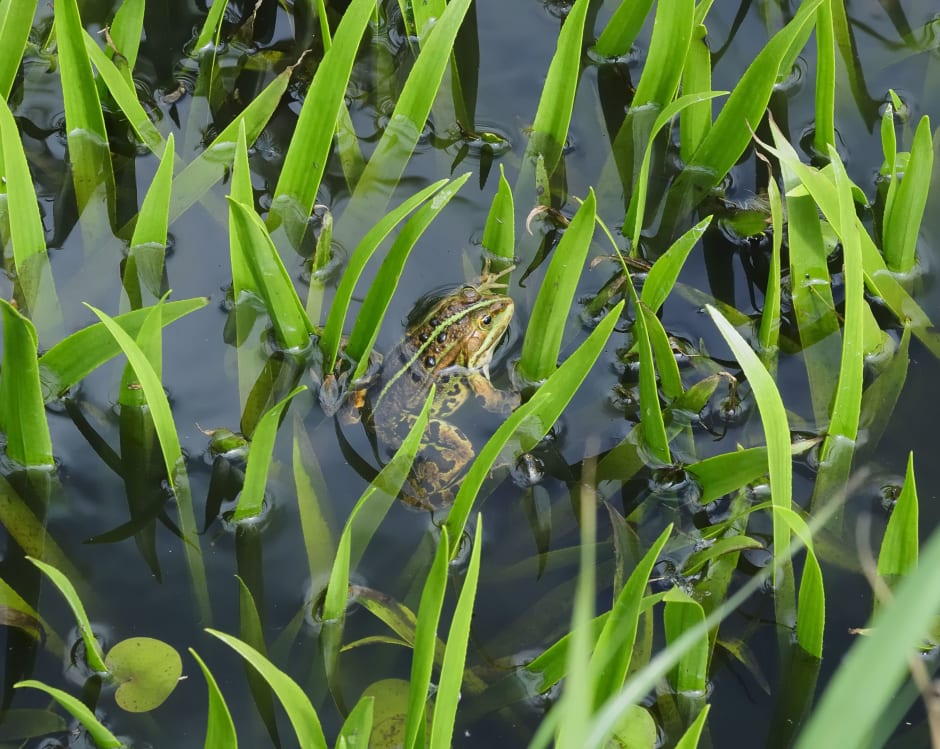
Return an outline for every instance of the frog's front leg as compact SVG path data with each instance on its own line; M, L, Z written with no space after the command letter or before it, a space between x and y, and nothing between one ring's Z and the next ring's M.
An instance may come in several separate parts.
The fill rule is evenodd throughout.
M514 392L497 389L486 376L480 373L475 373L468 378L468 383L478 402L489 412L507 415L520 405L520 395Z
M456 483L474 457L473 445L467 436L455 425L441 419L430 419L425 435L402 491L404 500L410 504L426 509L437 509L451 505L456 495Z

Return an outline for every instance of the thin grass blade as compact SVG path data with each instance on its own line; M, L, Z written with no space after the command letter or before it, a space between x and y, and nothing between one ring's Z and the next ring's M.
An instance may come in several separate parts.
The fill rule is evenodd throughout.
M136 343L115 320L91 305L86 305L97 315L106 329L115 340L133 368L148 404L159 439L162 454L172 490L176 498L181 533L197 604L204 619L208 619L211 615L206 574L204 566L187 473L170 407L160 379L151 366L146 355ZM149 315L153 310L147 309Z
M918 497L914 474L913 451L909 455L903 487L896 501L887 525L878 556L877 571L881 577L889 579L901 577L910 574L917 566L919 542Z
M555 422L599 356L610 335L623 307L622 301L602 319L584 342L542 385L532 398L512 414L498 429L480 451L464 479L445 523L450 537L455 543L460 539L475 499L492 466L504 451L514 453L529 450L544 436ZM452 556L458 551L455 546L451 551Z
M0 373L0 429L6 437L5 451L9 458L24 466L49 467L54 465L51 438L44 408L37 356L38 339L33 324L5 300L0 299L0 314L2 318L3 344L3 358Z
M919 228L924 215L934 162L934 150L929 118L925 114L916 129L906 169L897 189L890 212L886 211L884 219L883 242L885 261L889 269L905 273L914 267ZM897 174L892 174L892 181L898 178Z
M0 58L0 98L8 102L12 88L26 45L39 0L20 0L16 2L6 2L0 9L0 49L4 49L4 53Z
M68 604L74 616L85 647L85 657L90 669L100 674L109 673L104 661L104 652L93 631L92 626L79 596L73 585L63 573L51 565L34 558L30 557L31 563L43 572L57 588Z
M923 549L917 568L898 583L892 600L880 607L872 622L869 636L857 639L829 684L796 744L797 749L807 749L824 746L864 746L909 672L909 659L928 632L940 607L940 588L934 584L935 571L940 563L940 533L934 532Z
M428 227L456 194L472 173L467 172L444 186L435 196L433 201L426 202L409 218L396 237L367 292L346 347L346 356L358 363L354 378L362 376L367 368L368 360L392 296L398 284L404 265L414 246Z
M249 265L255 286L264 303L276 331L279 344L287 349L303 349L309 342L313 327L286 269L263 222L251 206L243 204L229 197L230 217L241 247L252 249L248 252L241 253Z
M159 166L141 206L124 267L124 287L134 309L144 306L143 291L147 289L151 298L148 303L158 300L164 293L163 285L168 228L168 215L174 155L173 138L171 134Z
M61 396L87 375L121 352L120 346L104 325L100 322L88 326L66 337L54 345L39 358L39 370L45 399L50 400ZM162 325L166 326L192 312L206 306L209 300L205 297L163 303ZM136 337L142 325L150 313L151 309L142 309L115 316L114 321L131 337Z
M530 381L536 382L546 379L556 368L560 353L562 338L570 312L576 288L593 235L596 215L596 202L593 190L589 190L588 196L575 215L555 250L534 306L523 344L519 367L522 374Z
M483 544L482 529L482 516L478 515L470 559L449 630L434 707L429 747L444 749L451 747L456 718L457 708L463 684L468 644L479 575L481 552ZM442 535L441 546L447 546L446 535Z
M302 237L314 205L327 159L355 57L366 26L375 9L374 0L354 0L344 12L332 43L318 66L305 98L278 180L266 225L272 232L283 223L295 247Z
M79 213L83 213L89 205L96 209L89 228L92 236L102 234L106 227L97 223L113 215L115 185L107 133L90 62L85 47L85 34L76 0L60 0L56 6L56 36L67 131L69 156ZM99 216L97 207L108 206L107 216Z
M324 372L333 371L339 351L343 327L354 289L367 263L383 240L403 218L444 187L449 180L440 180L408 198L394 210L386 214L378 222L372 222L372 227L365 235L350 258L335 294L325 326L320 336L319 344L324 357Z
M405 83L385 131L363 172L350 201L337 227L337 238L344 246L354 246L365 233L362 228L374 224L374 216L383 212L420 137L449 61L455 38L470 5L470 0L452 0L431 30Z
M33 688L45 692L70 713L87 731L98 749L121 749L125 745L110 732L98 719L91 710L77 698L61 690L46 685L36 680L23 680L14 684L14 688Z
M291 678L254 649L231 635L212 629L205 629L208 633L219 639L238 653L262 675L277 695L295 731L300 746L306 749L327 749L327 745L317 713L301 687Z
M51 267L46 249L44 230L32 178L16 124L8 105L4 101L0 106L0 145L2 149L4 178L2 188L6 195L9 225L17 283L21 292L25 310L41 330L51 329L61 324L62 317Z
M434 559L423 586L416 623L407 715L405 725L404 749L413 749L425 722L426 707L437 641L437 632L447 584L449 540L446 527L442 531Z
M777 508L789 509L792 501L792 470L790 450L790 435L786 412L779 392L772 377L764 367L757 356L744 339L718 311L709 305L706 309L741 366L753 390L760 414L767 447L772 501L774 508L773 533L775 554L789 547L789 533L785 524L778 520ZM774 580L778 580L780 573L775 565Z
M189 647L189 652L197 662L206 680L208 693L207 728L204 749L237 749L238 744L237 737L231 713L214 677L202 659L193 649Z
M295 395L306 390L306 385L295 388L283 399L264 414L258 423L252 437L245 474L244 484L232 520L236 522L256 517L261 513L268 473L270 468L277 430L282 418L283 412Z
M554 172L561 158L571 119L579 76L584 29L589 0L576 0L567 17L559 35L557 47L552 59L542 90L525 155L526 160L534 161L539 154L544 157L545 168L549 175Z

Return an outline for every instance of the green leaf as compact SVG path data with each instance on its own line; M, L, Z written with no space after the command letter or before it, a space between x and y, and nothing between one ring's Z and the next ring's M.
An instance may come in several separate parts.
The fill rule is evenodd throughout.
M444 186L435 196L433 200L422 205L408 220L398 233L367 291L345 350L346 355L358 363L353 379L363 376L367 368L369 357L392 296L400 278L405 263L416 243L430 224L449 203L472 173L467 172Z
M344 323L355 287L367 263L384 239L400 221L412 211L444 187L449 181L445 179L428 186L408 199L376 222L370 222L372 227L365 235L350 258L342 276L334 297L326 323L319 340L319 344L324 357L324 372L331 372L334 368L339 350Z
M510 415L479 452L461 485L445 524L455 545L460 538L479 490L493 465L501 454L523 452L532 448L550 429L587 375L607 341L623 307L622 301L606 315L583 343L542 385L532 398ZM456 545L451 551L452 555L457 552Z
M106 668L118 683L114 699L123 710L134 713L148 712L159 707L176 687L182 673L182 663L179 653L167 643L148 637L134 637L118 642L108 653L105 659Z
M295 388L284 398L265 413L261 418L253 434L249 451L244 483L232 520L237 522L258 516L262 509L267 478L271 463L277 430L285 408L297 394L306 390L306 385Z
M914 267L916 244L925 208L933 170L934 152L929 118L925 114L916 129L907 166L889 209L886 208L883 224L883 245L885 261L889 269L906 273ZM892 173L892 181L898 179L898 174Z
M286 349L302 349L308 344L313 328L289 275L281 260L264 224L252 207L241 203L229 196L230 217L241 247L252 250L243 254L251 271L255 286L264 303L276 331L279 344Z
M13 460L24 466L53 466L54 462L50 435L42 395L37 357L37 337L33 324L5 300L0 299L0 314L3 324L3 357L0 372L0 429L6 437L6 454Z
M115 49L109 51L111 58L120 57L122 68L122 73L127 83L133 86L132 72L136 64L143 32L143 25L145 10L145 0L127 0L119 6L109 27L111 41L114 45Z
M696 718L683 735L677 744L675 749L697 749L711 705L706 704L700 711Z
M694 22L694 0L670 0L658 3L647 57L631 104L632 108L654 105L661 108L672 102L677 90L691 40Z
M638 630L643 598L648 585L651 572L672 532L672 525L668 525L634 568L623 588L619 593L599 635L591 659L592 682L594 686L594 705L598 706L620 690L629 669Z
M215 679L202 659L193 649L189 647L189 652L197 662L206 680L208 692L208 706L206 740L203 749L238 749L237 736L231 714Z
M692 576L698 573L706 565L729 553L734 553L746 550L763 549L764 545L758 540L742 535L722 537L712 544L689 555L682 568L684 575Z
M827 153L829 146L836 146L834 118L836 77L835 48L832 5L830 0L817 7L815 28L816 34L816 63L814 145L818 152Z
M940 532L934 532L923 549L917 568L901 580L895 589L893 599L881 606L872 621L870 635L856 640L817 704L796 744L797 749L813 749L826 746L864 746L903 682L909 677L909 660L922 639L928 632L940 607L940 587L935 585L936 570L940 564Z
M56 36L67 131L68 150L79 213L83 213L90 203L94 209L107 203L110 212L113 208L115 185L107 132L90 62L85 48L84 31L76 0L60 0L55 7ZM95 223L92 228L93 236L106 228ZM96 215L95 222L102 218Z
M778 520L777 508L790 508L792 501L792 469L790 453L790 435L786 411L773 379L749 345L722 315L709 304L706 309L744 371L746 377L753 390L760 414L767 447L772 501L774 509L773 522L774 555L789 547L789 534L785 525ZM775 565L775 582L781 573Z
M437 640L437 631L447 585L449 543L446 526L442 533L432 564L423 586L415 630L408 705L403 745L404 749L414 749L419 734L426 722L425 714Z
M482 516L478 516L470 559L460 592L448 635L437 693L435 699L430 741L430 747L444 749L451 747L456 718L457 708L463 685L467 651L479 575L481 552L483 544L482 527ZM441 546L447 546L446 528L441 540Z
M168 217L174 153L174 140L171 134L159 166L141 206L124 267L123 282L133 309L144 306L143 289L148 291L153 300L159 299L164 294L163 283L168 227Z
M139 100L132 80L128 80L129 75L117 67L113 61L102 51L97 42L86 30L84 38L85 51L111 96L119 107L137 136L153 153L162 158L166 144L163 137L153 123Z
M707 28L699 22L694 28L686 57L681 86L684 96L699 96L709 94L712 90L712 65L711 54L707 41ZM679 129L680 155L683 162L688 162L704 140L712 125L712 105L710 100L700 98L684 109L680 117ZM704 6L700 2L699 9Z
M443 14L439 17L422 45L417 59L408 76L386 128L361 177L337 227L337 238L341 244L348 246L357 245L364 234L363 228L373 224L376 216L383 212L421 135L450 58L456 36L470 5L470 0L452 0Z
M92 711L78 699L61 690L46 685L36 680L24 680L14 684L15 688L29 687L43 691L54 699L85 727L98 749L120 749L124 746L97 718Z
M46 575L56 587L66 600L75 618L85 646L85 657L91 670L103 674L109 670L105 664L103 651L100 644L92 631L92 627L78 594L71 582L63 573L51 565L30 557L30 561Z
M804 0L793 19L773 37L748 67L729 97L716 120L693 157L689 167L711 170L710 184L717 184L728 172L744 151L751 139L751 129L756 129L764 113L780 71L790 57L791 49L804 34L822 0Z
M21 0L17 2L6 2L0 9L0 49L4 50L4 54L0 57L0 97L5 101L9 100L12 88L26 45L39 0Z
M505 177L504 165L500 162L500 177L496 194L493 199L484 229L482 243L483 247L496 256L510 260L513 258L515 250L515 219L513 195L509 184Z
M41 329L56 326L61 323L61 314L54 280L46 249L44 230L32 178L16 123L7 105L4 101L0 106L0 150L4 172L2 189L5 193L16 278L26 310ZM9 15L9 7L1 11ZM0 27L0 39L4 31Z
M177 433L169 404L160 379L139 346L115 320L91 305L86 305L95 313L123 351L135 373L145 396L159 440L164 462L171 487L176 497L180 528L184 541L183 545L201 615L207 619L210 613L207 582L197 530L188 478Z
M105 326L100 322L88 326L66 337L54 345L39 358L39 367L44 396L47 401L60 397L87 375L121 352L121 347ZM161 323L165 326L206 305L209 301L207 297L162 303L163 310ZM116 316L112 319L131 337L136 337L143 323L151 313L151 309L145 308Z
M369 542L390 508L407 476L426 428L435 390L433 385L422 411L393 457L366 489L350 513L340 538L323 605L323 625L320 637L320 643L328 682L338 703L342 704L342 695L339 690L338 662L345 622L350 570L357 564Z
M315 710L301 687L291 678L254 649L233 636L211 629L205 629L208 633L216 637L240 654L244 659L262 675L277 695L294 729L300 746L306 749L326 749L327 745L320 722Z
M370 684L364 691L360 699L373 698L373 726L368 745L371 749L399 749L403 746L404 730L409 691L409 683L401 679L385 679Z
M336 748L343 746L349 749L368 749L372 729L375 698L370 696L362 696L344 722L337 739Z
M649 271L643 283L640 299L653 313L657 313L673 289L686 259L711 223L712 216L708 216L683 234L662 255L658 257Z
M812 550L808 548L799 589L797 625L796 634L799 645L808 653L818 659L822 658L825 623L825 598L821 568Z
M919 539L918 512L918 498L913 465L913 452L909 453L904 484L891 513L878 556L877 568L879 575L886 578L909 575L917 566Z
M174 179L170 207L170 219L171 223L204 195L212 186L226 175L229 166L232 162L239 129L244 121L248 145L253 144L279 105L288 85L293 68L287 68L272 81L234 118L199 156L187 165Z
M557 367L565 325L570 315L576 288L593 235L596 213L596 203L594 193L591 189L587 198L579 208L556 248L532 311L522 349L519 367L524 377L531 381L538 382L548 377Z
M677 694L690 693L704 694L706 687L707 667L709 656L709 644L707 634L701 634L693 647L686 651L670 674L670 685ZM667 647L684 633L704 623L705 615L701 605L678 587L673 587L665 596L665 606L663 618Z
M16 740L47 736L48 734L63 733L68 732L68 724L61 716L51 710L39 709L20 709L14 708L4 711L3 721L0 725L0 741L11 742Z
M295 247L302 237L313 208L329 153L340 110L343 104L349 78L363 32L375 10L374 0L354 0L344 11L333 42L317 67L313 80L305 94L304 101L278 180L267 221L268 227L272 232L283 222Z
M595 45L596 52L608 58L620 57L628 54L633 43L641 30L654 0L621 0L597 41Z
M542 90L525 155L527 161L534 161L538 155L543 155L546 172L553 173L561 158L571 119L579 76L585 21L590 0L576 0L566 18L559 35L557 47L550 64Z

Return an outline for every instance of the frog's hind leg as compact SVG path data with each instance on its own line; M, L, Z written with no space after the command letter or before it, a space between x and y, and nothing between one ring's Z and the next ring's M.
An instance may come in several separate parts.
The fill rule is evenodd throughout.
M451 505L456 495L455 482L461 477L474 456L473 445L464 432L451 423L437 419L431 419L428 424L427 432L403 488L403 498L409 503L425 509L438 509Z

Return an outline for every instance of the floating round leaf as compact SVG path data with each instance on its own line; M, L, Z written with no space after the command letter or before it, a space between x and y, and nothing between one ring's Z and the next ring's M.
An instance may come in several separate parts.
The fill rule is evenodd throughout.
M182 663L178 652L166 643L152 638L139 637L124 640L116 644L110 651L105 660L108 670L119 683L115 696L116 703L127 712L148 712L163 703L175 687L182 673Z

